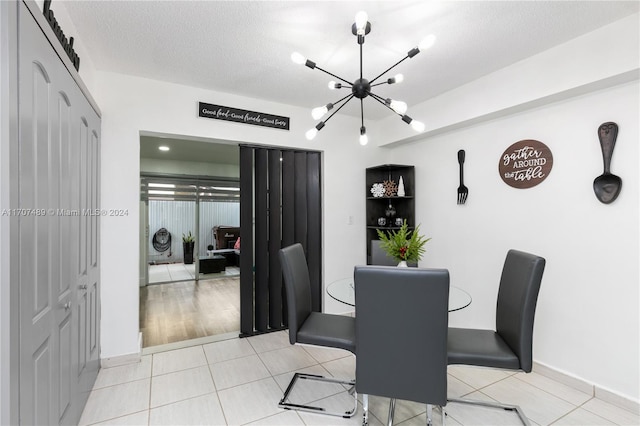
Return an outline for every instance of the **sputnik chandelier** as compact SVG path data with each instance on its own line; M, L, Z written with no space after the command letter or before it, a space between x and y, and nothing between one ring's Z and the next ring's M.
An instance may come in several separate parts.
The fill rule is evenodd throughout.
M327 118L321 121L313 128L306 132L306 138L310 140L314 139L318 132L324 127L326 122L351 100L355 97L360 100L361 118L360 136L359 141L361 145L366 145L368 141L364 120L363 99L369 96L400 116L402 120L418 132L424 131L424 124L406 115L407 104L401 101L381 97L371 91L373 87L385 84L393 84L402 82L403 75L399 74L376 83L379 79L408 58L412 58L420 52L432 46L435 40L433 35L426 37L420 44L409 51L406 56L371 80L363 79L363 45L365 41L365 36L372 30L366 12L362 11L356 14L355 22L352 26L352 34L357 36L357 41L360 47L360 77L352 83L347 80L317 66L316 63L295 52L291 56L292 61L297 64L304 65L312 69L316 69L341 81L329 81L329 89L350 89L351 93L334 102L312 109L312 117L317 120L321 119L331 110L335 109Z

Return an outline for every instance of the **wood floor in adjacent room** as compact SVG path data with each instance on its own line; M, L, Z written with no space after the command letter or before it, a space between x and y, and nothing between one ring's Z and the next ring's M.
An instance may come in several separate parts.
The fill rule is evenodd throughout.
M140 288L140 329L143 334L143 347L155 346L203 337L239 331L240 327L240 309L239 276L227 278L220 278L196 281L188 281L151 285Z

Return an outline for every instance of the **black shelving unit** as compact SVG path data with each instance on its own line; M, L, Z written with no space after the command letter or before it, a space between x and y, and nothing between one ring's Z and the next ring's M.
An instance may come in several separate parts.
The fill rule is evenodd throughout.
M366 168L366 224L367 264L371 264L371 240L378 240L377 230L397 230L401 227L395 225L395 218L406 219L410 229L415 228L415 171L414 166L389 164ZM382 183L386 181L393 181L398 184L401 176L403 178L405 195L401 197L396 195L390 196L374 197L371 191L372 186L377 183ZM394 217L387 217L386 212L390 204L395 208L396 213ZM378 224L378 218L385 218L387 222L383 227Z

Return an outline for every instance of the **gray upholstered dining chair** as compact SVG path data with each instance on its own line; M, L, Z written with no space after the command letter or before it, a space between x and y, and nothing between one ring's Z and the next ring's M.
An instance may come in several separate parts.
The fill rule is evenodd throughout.
M287 301L289 333L289 338L291 345L297 343L344 349L355 354L355 318L346 316L311 311L311 294L309 273L305 255L301 244L297 243L280 250L279 255L284 279ZM357 397L354 380L344 380L303 373L295 373L278 405L283 409L306 411L343 417L352 417L357 410ZM334 412L328 411L322 407L293 403L288 400L298 379L335 383L349 386L354 398L353 409L348 411Z
M532 349L534 318L540 286L546 262L544 258L517 250L509 250L504 263L498 292L496 316L496 330L469 329L463 328L448 328L448 363L470 365L531 372L533 363L532 358ZM462 403L515 411L525 426L530 424L519 406L460 399L448 399L453 403Z
M396 399L408 400L427 404L427 420L431 425L432 405L445 406L447 402L447 346L449 275L446 269L432 269L379 266L357 266L354 271L356 320L356 389L363 397L364 414L363 425L368 423L368 394L391 398L387 424L392 425ZM446 415L443 409L442 417L443 425Z

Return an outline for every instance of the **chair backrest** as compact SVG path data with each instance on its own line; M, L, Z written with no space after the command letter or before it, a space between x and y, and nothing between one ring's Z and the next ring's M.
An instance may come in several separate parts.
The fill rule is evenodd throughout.
M515 250L509 250L506 257L501 277L497 301L496 326L496 331L520 359L520 366L523 371L528 372L532 371L532 347L534 319L538 296L545 265L545 258Z
M371 265L397 266L397 262L385 252L380 245L381 241L379 240L371 240Z
M356 391L361 393L408 400L429 404L446 405L447 391L447 340L448 318L449 276L448 270L378 266L357 266L354 273L356 304Z
M381 240L371 240L371 265L392 266L397 266L398 261L387 255L386 251L381 247ZM408 266L413 267L417 267L417 262L409 261L411 262L407 262Z
M309 273L305 255L301 244L297 243L280 250L279 255L282 268L287 299L289 338L291 344L295 343L299 328L309 315L311 311L311 294Z

